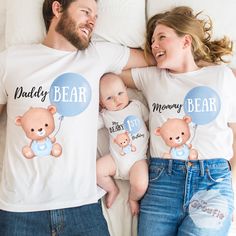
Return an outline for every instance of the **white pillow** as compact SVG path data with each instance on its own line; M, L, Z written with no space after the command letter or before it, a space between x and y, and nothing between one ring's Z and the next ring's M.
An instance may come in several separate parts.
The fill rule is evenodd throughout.
M145 22L145 0L99 0L98 3L99 12L98 13L99 17L96 26L96 38L123 44L132 47L139 47L144 44ZM40 42L44 36L45 32L45 29L42 16L42 6L43 0L7 0L7 8L6 39L6 45L9 46L17 44Z
M6 15L6 47L13 45L20 44L34 43L42 41L45 31L42 14L42 6L43 0L6 0L7 4L6 6L7 10Z
M208 0L188 1L190 0L163 0L165 1L148 0L147 9L147 14L148 18L149 18L158 12L168 10L173 7L183 5L189 6L194 9L195 12L203 11L202 15L203 14L209 15L213 22L213 31L215 37L220 37L223 35L229 35L232 39L236 39L236 27L235 29L236 16L235 12L236 6L236 0L225 0L223 3L222 1Z
M0 23L0 51L2 51L5 47L5 31L6 15L6 2L5 0L1 0L0 9L0 14L1 18Z
M145 15L145 0L99 0L98 11L98 18L94 38L122 44L127 46L136 48L139 47L143 47L145 39L146 16Z
M212 19L213 25L213 38L220 38L225 35L230 37L236 45L236 29L235 25L236 21L236 16L235 12L236 6L236 0L215 1L217 0L199 0L195 1L183 0L164 0L160 1L154 0L147 0L147 15L148 19L157 13L165 11L171 9L172 7L179 6L183 5L191 7L196 12L203 11L202 15L208 15ZM236 68L236 54L234 49L234 56L231 61L231 66Z

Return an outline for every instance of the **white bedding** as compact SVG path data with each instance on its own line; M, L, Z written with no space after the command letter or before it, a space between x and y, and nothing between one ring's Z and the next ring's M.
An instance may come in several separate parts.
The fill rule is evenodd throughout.
M236 42L236 29L234 25L236 21L235 8L236 10L236 0L217 1L213 0L200 0L196 1L192 0L130 0L99 0L99 16L96 29L96 39L109 41L123 44L132 47L143 47L145 35L145 20L147 15L148 18L157 12L168 9L170 6L181 5L188 5L197 10L204 10L204 12L212 17L215 29L214 37L225 35L229 36ZM0 0L0 51L7 47L17 44L39 42L43 37L45 32L41 13L41 9L43 0ZM137 218L131 216L127 202L129 187L128 182L116 181L120 189L120 193L112 208L108 211L104 206L104 214L108 222L109 228L112 236L133 236L137 235ZM103 130L98 133L98 156L108 152L107 133ZM6 120L4 115L0 120L0 173L1 171L1 163L4 147L4 143ZM142 95L130 89L131 96L143 100ZM231 65L236 68L236 56L234 55ZM231 236L236 235L236 229L232 229Z

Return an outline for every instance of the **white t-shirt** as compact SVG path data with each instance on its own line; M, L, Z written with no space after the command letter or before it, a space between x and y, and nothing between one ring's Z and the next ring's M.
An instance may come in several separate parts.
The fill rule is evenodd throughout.
M142 159L146 159L146 156L148 145L149 134L145 123L148 119L148 110L140 101L136 100L132 100L124 109L117 111L109 111L104 109L100 112L99 121L99 128L106 127L108 131L109 135L109 148L110 152L116 163L117 169L116 178L129 179L129 171L133 164L137 161Z
M72 207L93 203L101 197L96 184L96 158L99 87L99 79L105 72L120 72L127 62L129 57L129 49L120 45L101 43L92 43L85 51L68 52L49 48L41 44L13 47L0 54L0 104L7 104L7 130L6 145L0 182L0 209L18 212L36 211ZM57 111L53 116L55 127L53 133L48 136L56 135L56 142L62 147L62 154L57 158L52 155L46 156L37 156L28 160L23 154L22 148L26 145L30 146L33 139L28 138L22 127L16 125L15 120L27 112L31 107L47 109L49 105L53 105ZM34 117L36 113L31 113L26 119L22 120L22 125L30 124L35 126L43 120L45 115L38 115L38 119ZM45 126L49 127L54 122L50 121ZM39 128L38 135L43 135Z
M222 64L215 66L208 66L192 72L177 74L170 73L166 70L161 70L156 67L143 68L139 69L133 69L132 74L136 87L142 91L147 100L150 113L149 121L150 141L150 152L152 157L162 157L164 153L168 153L170 149L165 143L161 137L156 135L156 129L161 126L168 118L182 118L186 115L190 116L193 120L190 124L191 134L191 139L188 140L197 151L199 159L224 158L229 160L233 154L232 146L233 138L232 130L226 124L236 122L236 80L231 70Z

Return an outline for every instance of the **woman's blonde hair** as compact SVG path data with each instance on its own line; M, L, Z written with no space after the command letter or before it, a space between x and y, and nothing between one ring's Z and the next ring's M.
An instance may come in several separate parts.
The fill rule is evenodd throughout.
M210 18L204 19L198 19L198 16L203 12L200 12L195 15L193 14L193 10L189 7L183 6L179 6L181 7L176 7L171 10L164 13L157 14L150 18L147 24L147 33L146 38L145 51L146 55L152 53L151 44L152 46L152 39L153 33L157 24L161 24L171 28L175 31L178 36L190 35L192 38L192 53L196 62L203 60L203 61L216 63L221 62L227 62L222 57L226 55L231 55L233 48L233 44L228 37L224 36L222 39L216 40L211 40L212 32L212 22Z

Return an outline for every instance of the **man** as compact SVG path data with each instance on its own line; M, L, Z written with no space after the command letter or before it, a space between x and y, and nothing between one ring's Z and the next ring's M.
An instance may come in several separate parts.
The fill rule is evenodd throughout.
M13 47L0 54L0 113L7 103L7 127L6 144L0 186L0 235L41 235L61 235L104 236L109 235L106 223L102 214L101 207L98 200L103 193L98 191L96 183L96 157L99 78L106 72L119 72L123 69L146 65L141 52L137 50L130 50L124 47L107 43L94 43L90 41L97 15L97 4L95 0L72 0L62 1L44 0L43 13L47 34L42 44Z

